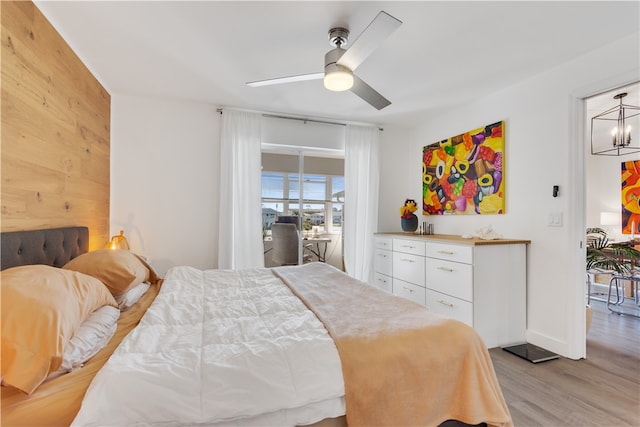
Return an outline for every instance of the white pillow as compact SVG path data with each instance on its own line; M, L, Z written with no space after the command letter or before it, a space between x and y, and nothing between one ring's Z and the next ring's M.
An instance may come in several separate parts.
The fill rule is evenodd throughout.
M117 303L120 310L125 311L133 305L146 293L150 286L149 282L142 282L124 293L120 295L114 297Z
M65 347L64 351L62 364L59 369L48 376L49 379L68 372L81 368L83 364L97 353L108 343L115 333L117 328L117 321L120 315L120 310L111 306L104 306L91 313L78 329L75 334L69 341Z

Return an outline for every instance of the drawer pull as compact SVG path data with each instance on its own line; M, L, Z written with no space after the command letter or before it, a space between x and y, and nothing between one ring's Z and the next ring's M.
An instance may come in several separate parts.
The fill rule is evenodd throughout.
M403 287L403 289L411 293L415 291L414 290L406 287Z
M438 300L437 302L443 305L447 306L451 308L453 308L454 305L451 303L449 303L443 300Z
M406 262L412 263L416 261L409 259L401 259L401 261Z
M400 245L400 247L404 248L408 248L412 249L416 247L415 246L409 245Z
M454 269L443 267L438 267L436 268L442 271L450 272L451 273L455 271Z
M384 279L377 278L379 279L376 280L383 283L387 283L388 282Z
M386 258L388 256L384 254L378 254L379 258L380 257Z
M455 252L440 250L436 252L438 253L448 255L454 255L455 253Z

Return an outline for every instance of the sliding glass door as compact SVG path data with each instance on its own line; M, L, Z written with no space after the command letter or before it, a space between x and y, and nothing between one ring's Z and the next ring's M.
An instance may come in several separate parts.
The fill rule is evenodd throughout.
M262 211L263 231L266 248L271 234L271 229L274 222L290 222L292 217L298 224L299 236L308 247L311 243L311 259L323 261L331 260L333 264L342 267L341 250L342 215L344 200L344 158L328 157L300 150L294 154L290 152L275 152L263 153L262 190ZM299 254L299 262L306 260L301 248ZM269 264L267 255L264 261Z

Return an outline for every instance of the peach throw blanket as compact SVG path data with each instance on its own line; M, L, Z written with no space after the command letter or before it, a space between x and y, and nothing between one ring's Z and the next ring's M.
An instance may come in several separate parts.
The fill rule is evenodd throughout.
M497 380L489 354L482 340L472 328L460 322L437 315L408 300L391 296L371 286L352 278L335 268L322 263L314 263L301 266L275 268L274 271L315 314L322 321L334 340L340 356L345 386L346 414L348 426L437 426L450 418L470 424L486 423L492 426L512 426L510 414Z

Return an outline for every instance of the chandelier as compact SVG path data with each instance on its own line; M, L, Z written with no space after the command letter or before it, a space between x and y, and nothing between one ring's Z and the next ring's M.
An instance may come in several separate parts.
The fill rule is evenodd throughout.
M638 140L637 133L640 111L640 107L626 104L623 103L623 98L628 95L625 91L612 97L620 104L591 118L591 155L598 155L619 156L633 153L640 152L640 144ZM632 139L632 130L636 133L636 137Z

